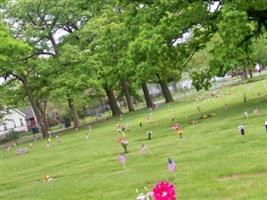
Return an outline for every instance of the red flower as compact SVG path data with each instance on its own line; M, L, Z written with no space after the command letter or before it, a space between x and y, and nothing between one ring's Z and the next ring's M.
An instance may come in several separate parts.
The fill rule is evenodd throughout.
M175 187L172 183L168 182L160 182L154 187L153 191L154 199L157 200L176 200L176 191Z

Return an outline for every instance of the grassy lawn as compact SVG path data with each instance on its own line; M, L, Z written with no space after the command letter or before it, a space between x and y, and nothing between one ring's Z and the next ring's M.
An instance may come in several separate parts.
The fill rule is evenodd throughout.
M50 148L46 148L46 140L35 142L27 155L17 156L14 148L9 152L1 148L1 176L0 199L7 200L21 199L30 200L36 200L49 199L53 200L76 199L101 200L133 200L137 196L136 187L142 192L144 185L150 189L158 180L169 180L177 186L178 199L187 200L262 200L267 199L267 134L264 128L264 122L267 118L267 80L260 80L242 85L228 86L219 90L223 95L216 98L207 98L211 92L201 92L199 97L205 96L206 100L196 100L196 96L189 96L186 101L168 105L163 105L153 112L154 124L146 121L147 110L140 110L124 116L125 120L130 123L130 130L128 134L129 144L129 153L125 171L118 162L118 153L122 151L122 147L116 142L118 136L116 125L120 120L116 118L95 124L89 135L89 140L84 139L88 130L70 131L61 134L62 144L56 144L55 138L52 139L52 144ZM173 123L170 118L173 114L180 123L184 130L184 139L179 139L170 127ZM198 105L203 113L215 113L216 117L206 119L195 125L189 125L187 120L199 118ZM167 170L167 156L171 156L177 165L176 179ZM140 156L140 147L142 143L146 144L155 155ZM241 122L246 128L246 134L242 139L237 128ZM41 177L48 173L53 179L50 183L43 183ZM153 130L153 138L150 142L145 138L148 130ZM260 110L259 116L253 115L252 111L255 106ZM243 95L245 91L248 102L243 104ZM242 112L248 111L250 116L247 120ZM224 110L224 103L228 104L228 111ZM139 128L139 121L144 123L143 127ZM29 145L23 143L24 147Z

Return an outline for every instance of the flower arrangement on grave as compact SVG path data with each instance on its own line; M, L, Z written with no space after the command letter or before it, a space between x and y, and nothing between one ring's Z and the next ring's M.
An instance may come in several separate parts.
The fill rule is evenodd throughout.
M153 196L155 200L176 200L176 191L175 187L172 183L168 182L166 182L162 181L157 184L156 185L153 189Z
M202 115L201 118L203 119L207 119L208 117L208 115Z
M127 138L125 137L119 137L117 141L120 145L121 143L122 148L123 146L124 152L124 153L128 153L127 148L127 147L129 143Z
M45 182L49 182L53 180L49 175L46 175L42 177L42 181Z
M181 125L179 123L175 123L171 128L175 130L176 134L180 136L181 137L182 137L183 131Z
M216 114L215 113L209 114L211 113L207 114L201 115L200 119L205 119L209 118L216 117Z
M16 149L16 154L19 155L24 155L28 153L29 149L26 147L21 147Z
M194 125L200 123L200 121L196 120L191 120L187 122L191 125Z
M136 191L138 193L139 193L136 199L137 200L176 200L176 190L175 186L171 183L167 181L160 181L154 186L153 190L149 192L141 193L138 192L138 188ZM145 186L146 191L148 191L148 190Z

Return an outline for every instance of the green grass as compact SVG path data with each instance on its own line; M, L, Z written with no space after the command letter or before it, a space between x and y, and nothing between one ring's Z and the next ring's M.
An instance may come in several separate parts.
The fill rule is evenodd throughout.
M57 200L72 199L105 200L131 200L136 198L136 187L141 191L144 186L151 188L158 180L171 180L176 186L179 199L190 200L231 200L262 200L267 199L267 134L262 126L267 118L267 91L263 84L267 83L265 79L241 85L229 86L220 89L224 96L203 101L193 101L197 97L189 96L186 101L162 106L153 112L154 123L146 123L146 110L140 110L130 114L126 114L124 118L130 122L128 161L126 165L126 170L122 169L117 160L118 154L123 148L116 142L118 135L116 131L116 124L119 123L119 118L104 121L93 126L93 130L90 134L90 140L85 140L86 128L76 132L66 132L61 135L62 144L58 145L53 137L51 148L46 147L46 140L36 142L28 154L23 156L16 156L14 148L10 153L1 149L1 178L0 199L40 200L45 199ZM173 114L182 125L184 130L184 139L179 139L170 127L172 123L170 119ZM216 113L216 117L207 119L196 125L187 124L188 119L194 119L199 117L197 106L205 113ZM167 158L169 154L177 164L176 180L167 170ZM156 154L144 157L140 156L140 147L143 142ZM246 135L242 138L239 134L237 127L242 122L246 128ZM43 183L40 178L48 173L54 180L48 183ZM153 130L153 138L150 142L146 140L146 130ZM260 110L260 116L252 115L252 110L255 106ZM246 109L250 114L250 119L245 119L243 113ZM243 103L243 92L247 93L248 103ZM224 111L224 103L229 104L229 111ZM141 128L138 126L139 120L146 124ZM211 92L201 92L201 96ZM262 96L257 96L259 91ZM27 143L20 146L27 146Z

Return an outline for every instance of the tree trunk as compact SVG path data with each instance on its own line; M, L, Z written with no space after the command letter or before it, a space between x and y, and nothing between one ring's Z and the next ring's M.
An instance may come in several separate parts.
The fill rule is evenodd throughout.
M130 95L129 89L129 85L127 81L123 80L122 79L121 84L122 88L125 96L127 105L129 112L130 112L134 111L134 107L132 99Z
M47 131L48 129L49 131L49 125L46 114L47 106L47 101L46 101L42 103L38 100L34 100L36 101L36 104L41 115L45 123Z
M160 82L159 80L160 84L164 98L165 98L165 102L167 103L174 102L173 98L166 82L167 81L164 81L160 80Z
M247 80L248 76L247 74L247 70L245 66L243 69L243 76L244 80Z
M43 137L47 136L48 134L48 130L47 125L45 120L41 114L41 113L37 105L37 103L35 99L31 90L31 89L28 84L28 80L26 78L21 82L23 82L23 86L26 96L27 96L32 107L34 112L37 119L37 121L41 129Z
M74 125L74 128L79 128L80 126L79 118L75 107L74 102L72 98L68 98L68 104L71 114Z
M47 122L46 111L47 106L47 102L42 103L38 100L36 100L36 104L39 110L41 115L42 115L46 122Z
M144 95L144 96L146 103L146 107L150 108L154 107L154 105L151 97L149 93L149 90L146 83L144 81L142 84L142 88Z
M112 111L112 115L115 116L120 116L122 113L117 103L117 101L114 94L113 90L107 87L105 89L107 96L109 100L109 105Z
M249 72L250 78L253 78L253 73L251 69L249 69Z
M104 103L101 97L99 99L101 105L101 109L103 114L105 113Z

